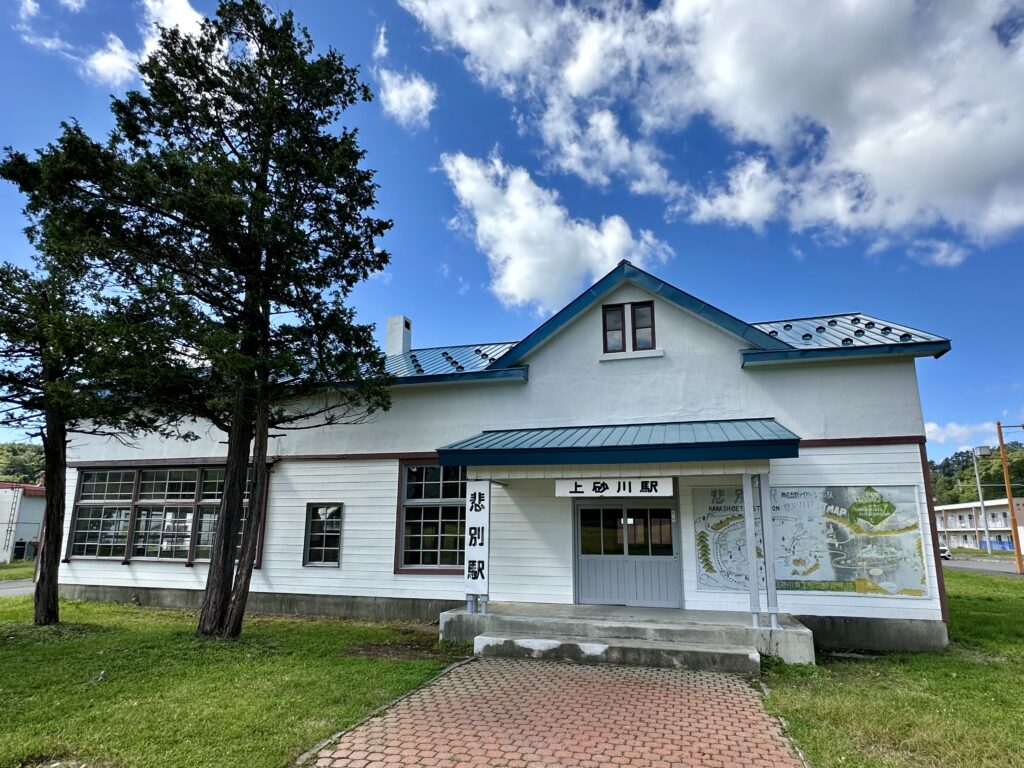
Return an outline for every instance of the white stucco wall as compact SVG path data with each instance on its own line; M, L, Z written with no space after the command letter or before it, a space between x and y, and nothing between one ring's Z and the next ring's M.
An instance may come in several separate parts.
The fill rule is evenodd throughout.
M294 432L273 441L271 454L293 455L429 451L487 429L572 425L773 417L804 439L917 435L924 433L914 360L835 362L741 369L739 351L749 344L666 302L655 299L657 343L664 356L602 361L600 308L592 308L528 358L529 382L409 386L394 388L392 409L363 424ZM124 459L220 456L225 452L225 435L202 428L203 439L190 443L143 437L133 448L105 438L75 437L70 448L71 460ZM648 293L628 285L609 295L605 304L651 299Z

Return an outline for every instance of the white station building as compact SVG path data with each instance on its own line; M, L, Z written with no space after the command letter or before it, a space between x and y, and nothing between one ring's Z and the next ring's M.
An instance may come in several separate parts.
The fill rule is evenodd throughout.
M822 647L935 648L947 643L945 598L932 514L915 358L941 356L951 348L948 339L861 313L748 324L624 262L519 342L413 349L408 318L388 320L387 365L395 377L392 408L361 424L295 432L272 440L267 512L249 606L256 611L337 616L442 618L442 633L534 655L558 643L514 618L558 619L561 634L651 639L663 623L742 628L758 651L801 662L814 658L778 639L796 633ZM211 428L196 442L149 438L132 447L96 438L75 438L68 478L62 593L68 597L138 601L146 605L199 605L222 481L225 436ZM770 499L771 515L760 515L761 502Z

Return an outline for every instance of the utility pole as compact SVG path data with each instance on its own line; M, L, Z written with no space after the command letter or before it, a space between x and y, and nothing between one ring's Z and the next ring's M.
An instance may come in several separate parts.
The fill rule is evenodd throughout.
M972 456L980 507L980 514L983 520L986 543L986 547L988 554L992 554L991 536L989 531L989 527L978 466L978 456L988 456L990 452L989 446L979 446L972 449Z
M1021 543L1017 525L1016 509L1013 494L1003 433L1003 428L1000 422L997 422L997 430L1004 477L1004 481L1010 516L1012 539L1014 545L1017 574L1024 574L1024 558L1022 560Z

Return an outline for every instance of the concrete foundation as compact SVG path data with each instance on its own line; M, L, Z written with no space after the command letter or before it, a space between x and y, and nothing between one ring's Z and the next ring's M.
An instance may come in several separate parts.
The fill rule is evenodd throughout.
M806 615L797 618L813 632L815 647L825 650L921 651L942 650L949 643L947 625L941 621L852 617L827 617Z
M406 620L436 621L440 613L461 604L461 602L407 598L386 598L351 596L250 592L247 603L247 613L359 619L381 621ZM197 610L201 607L203 592L198 590L89 585L60 585L60 594L64 599L132 603L145 606Z

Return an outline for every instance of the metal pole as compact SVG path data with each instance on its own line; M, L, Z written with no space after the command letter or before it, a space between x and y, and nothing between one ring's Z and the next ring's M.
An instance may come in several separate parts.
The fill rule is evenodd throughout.
M1000 422L997 422L997 430L1004 477L1004 481L1010 517L1012 540L1014 545L1017 570L1017 574L1024 574L1024 561L1022 557L1020 536L1018 534L1016 512L1012 489L1002 426Z
M990 536L988 521L978 467L977 458L977 454L978 448L972 449L972 457L976 479L977 488L979 497L980 512L984 522L984 527L986 542L986 547L988 554L992 554L991 534Z
M774 539L771 492L768 472L758 475L761 516L761 525L764 554L766 581L766 595L771 629L779 629L778 613L779 613L774 565Z
M750 604L752 626L756 629L760 627L760 603L759 574L757 560L756 534L751 474L743 473L742 482L746 539L746 547L748 559L748 573Z

